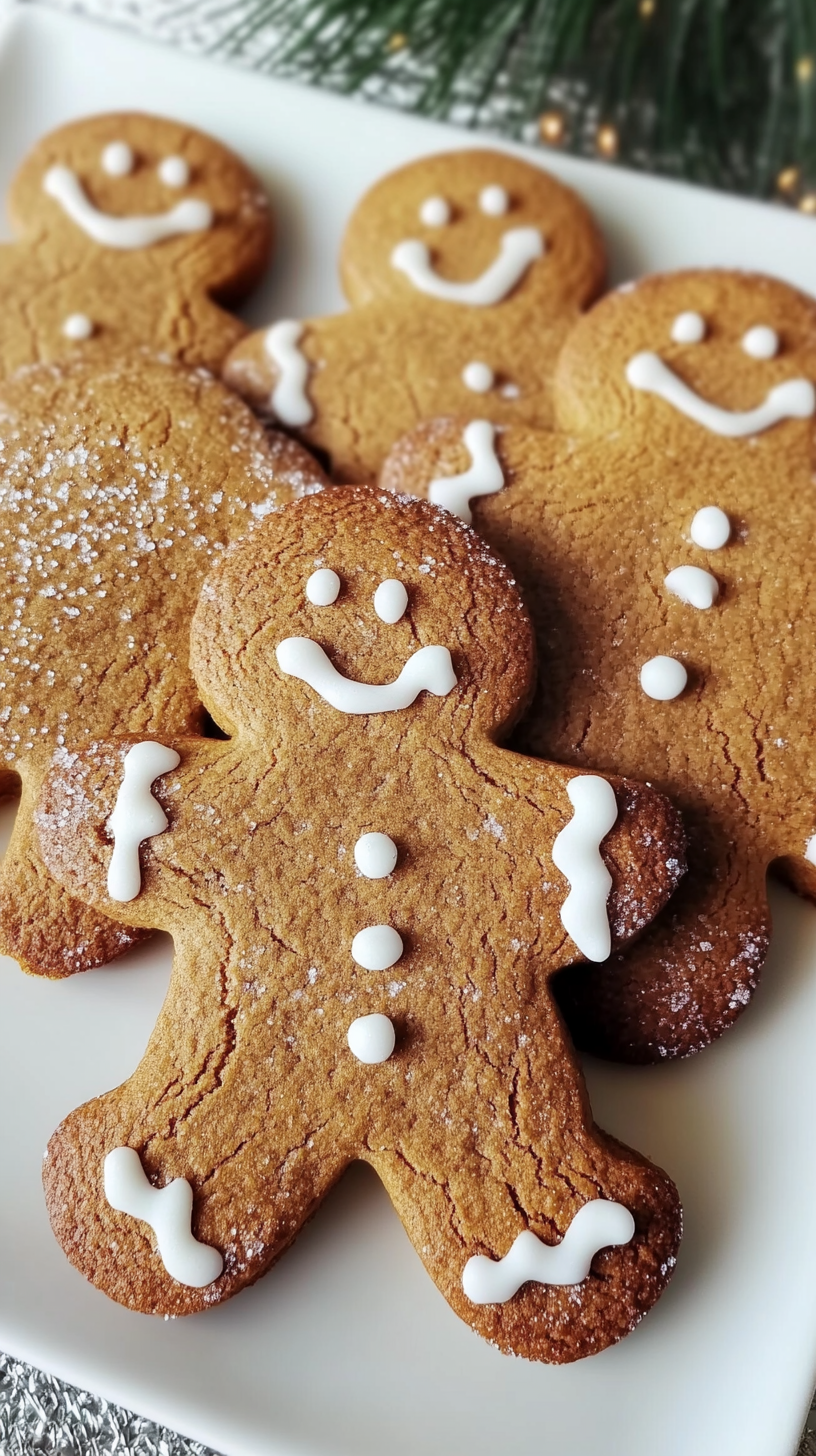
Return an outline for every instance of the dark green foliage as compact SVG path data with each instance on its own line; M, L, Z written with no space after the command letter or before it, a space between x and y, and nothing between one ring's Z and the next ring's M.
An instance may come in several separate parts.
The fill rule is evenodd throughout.
M537 119L544 110L559 110L566 121L565 147L586 154L595 153L597 126L610 123L618 131L620 158L626 163L730 189L763 195L772 192L781 169L798 166L803 185L816 184L816 0L231 0L187 0L170 9L219 23L218 52L242 57L257 68L316 82L340 91L361 93L423 114L454 119L512 136L537 136Z

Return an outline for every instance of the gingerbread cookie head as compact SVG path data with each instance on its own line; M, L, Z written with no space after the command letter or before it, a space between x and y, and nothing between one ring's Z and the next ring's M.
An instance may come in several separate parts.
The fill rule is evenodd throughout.
M60 745L79 747L104 726L150 731L172 723L180 731L202 723L202 707L187 665L189 625L201 580L227 542L299 491L322 480L316 466L269 448L263 431L246 408L206 373L136 356L106 369L83 363L31 367L0 387L0 682L0 780L7 791L23 786L23 802L0 876L0 932L3 948L31 970L57 976L102 963L121 947L121 934L95 917L94 928L44 875L31 839L31 801L49 755Z
M736 442L758 439L772 449L807 449L812 432L816 370L816 304L787 285L769 277L713 270L652 276L609 295L575 326L559 358L555 389L557 422L565 431L595 436L616 430L634 430L656 436L674 435L688 450L725 440L732 451Z
M593 1127L577 1063L552 1002L549 980L559 966L605 949L584 939L594 930L619 945L657 912L675 879L665 864L679 837L676 815L657 793L508 753L494 739L522 706L530 678L530 627L507 572L468 530L432 507L357 488L326 491L272 515L225 556L207 580L192 630L192 660L202 694L232 738L99 741L80 754L58 754L37 814L43 854L62 883L123 923L170 928L177 949L171 988L143 1063L129 1083L67 1117L51 1141L43 1173L53 1225L71 1260L102 1289L137 1310L171 1314L199 1311L253 1282L272 1265L349 1162L363 1157L377 1169L425 1265L458 1315L504 1350L559 1362L597 1351L629 1332L670 1278L680 1231L678 1197L667 1177Z
M274 592L269 575L256 568L246 580L235 574L216 591L206 584L196 615L191 661L204 699L216 720L233 731L239 725L268 733L270 691L274 684L276 720L287 740L302 738L305 724L315 741L331 741L337 730L337 714L383 714L381 733L405 733L402 711L411 705L411 732L455 741L472 732L496 734L507 732L532 692L534 653L529 619L505 569L481 553L472 534L441 515L430 530L423 514L402 510L390 495L351 491L334 512L320 507L288 517L290 530L277 529ZM515 638L512 658L503 654L502 645L511 629ZM394 511L402 522L396 550Z
M97 115L67 124L41 139L27 156L12 185L8 207L15 230L35 248L52 248L68 261L82 253L131 254L148 250L169 279L181 270L187 281L223 298L242 295L256 280L265 265L271 242L271 223L267 201L255 177L236 155L212 137L181 123L138 112Z
M224 379L255 407L298 433L305 443L325 453L333 480L344 483L374 480L392 443L423 418L476 408L496 422L550 423L552 374L559 349L576 316L602 286L604 250L592 218L578 197L534 164L500 152L466 150L417 160L378 182L356 207L341 252L341 275L351 308L335 317L302 321L284 318L242 340L224 364Z
M595 224L577 196L544 171L508 154L483 150L432 155L411 163L379 181L362 199L348 224L341 255L341 275L348 300L356 305L377 298L424 308L448 308L455 328L457 306L494 309L507 307L535 311L586 303L598 289L602 275L602 250Z

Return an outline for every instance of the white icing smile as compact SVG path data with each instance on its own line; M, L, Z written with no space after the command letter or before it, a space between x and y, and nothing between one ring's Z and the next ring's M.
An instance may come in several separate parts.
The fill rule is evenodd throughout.
M402 710L411 705L423 690L440 697L446 696L456 685L457 681L448 649L435 645L424 646L410 657L395 681L384 685L373 685L347 678L337 671L322 648L311 639L302 637L286 638L277 646L276 655L281 671L303 681L331 706L349 715L358 715Z
M682 414L714 433L724 437L741 438L761 432L786 419L811 417L816 409L816 392L812 383L804 378L789 379L771 389L762 404L750 411L732 411L715 405L700 396L674 373L656 353L645 351L634 356L626 365L626 379L632 387L643 392L656 394Z
M480 307L492 306L504 300L519 283L530 265L545 254L545 243L541 233L531 226L506 230L502 236L498 255L485 271L475 279L459 282L440 278L433 267L428 246L420 240L406 240L396 245L391 258L392 266L406 275L417 291L440 300Z
M123 250L139 249L176 236L204 231L211 227L214 219L213 210L206 201L190 198L183 200L164 213L119 217L102 212L88 198L78 177L68 166L56 165L47 171L43 180L43 190L58 203L69 218L91 238L102 245Z

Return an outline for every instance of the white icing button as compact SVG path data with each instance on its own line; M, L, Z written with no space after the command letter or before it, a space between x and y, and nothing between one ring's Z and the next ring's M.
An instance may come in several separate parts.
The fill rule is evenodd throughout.
M446 199L440 196L433 196L426 199L422 204L419 211L419 216L422 223L430 227L444 226L450 221L451 211L450 205Z
M593 1257L604 1248L628 1244L635 1234L635 1224L631 1212L619 1203L596 1198L582 1206L575 1215L563 1239L556 1245L547 1245L528 1229L520 1233L503 1259L493 1260L484 1254L470 1257L464 1269L461 1281L465 1295L475 1304L503 1303L511 1299L524 1282L530 1281L548 1285L577 1285L588 1277Z
M479 205L482 213L492 216L500 216L506 214L509 208L509 197L505 189L497 184L492 184L482 190L479 197Z
M691 524L690 532L693 543L706 550L716 550L725 546L730 538L731 530L729 518L726 513L716 506L706 506L697 511Z
M682 693L687 683L687 671L683 664L676 659L661 655L653 658L643 664L640 673L641 686L646 695L657 701L670 701Z
M462 379L466 387L470 390L477 393L486 393L492 388L495 378L493 371L486 363L479 361L472 361L466 365L462 373Z
M168 827L168 820L161 806L152 795L151 788L155 779L176 768L181 760L176 751L154 741L143 741L130 748L124 759L123 777L107 827L115 842L108 870L107 887L109 898L125 904L137 897L141 889L139 847L144 840L163 833Z
M404 614L408 604L408 596L407 591L403 583L396 579L387 579L378 586L374 595L374 606L377 616L385 623L394 624L400 620Z
M358 1018L349 1026L347 1034L348 1046L355 1057L361 1062L368 1065L380 1064L388 1060L393 1052L396 1038L393 1024L389 1018L382 1014L372 1014Z
M326 606L332 604L336 601L339 594L341 584L339 576L332 570L325 567L314 572L309 578L306 585L306 598L315 606Z
M598 962L606 960L611 952L611 935L607 911L608 896L612 888L612 878L600 852L601 841L615 825L618 815L615 793L608 781L595 775L578 775L567 784L567 793L574 810L572 817L555 839L552 850L552 861L568 880L570 890L562 905L560 915L562 923L577 947L588 960Z
M704 339L706 331L705 322L701 315L695 312L687 311L677 316L672 324L671 337L674 342L681 343L698 343Z
M161 181L167 186L174 188L180 188L186 186L190 179L190 170L187 162L182 156L172 155L163 159L158 168L158 174Z
M134 155L129 145L122 141L115 141L105 147L102 154L102 168L109 176L120 177L125 176L132 172L134 165Z
M704 611L711 607L719 595L719 585L717 579L709 572L702 568L691 565L684 565L672 570L665 578L664 584L671 593L687 604Z
M380 879L388 876L396 866L398 854L397 847L392 839L388 835L378 832L369 832L359 837L354 847L354 857L357 868L364 877L372 879Z
M62 333L68 339L76 341L85 340L91 337L94 331L94 325L92 321L87 315L80 313L68 315L62 326Z
M178 1177L161 1189L153 1187L144 1173L138 1151L125 1147L117 1147L106 1156L103 1171L105 1195L109 1205L115 1210L147 1223L156 1236L159 1255L170 1278L188 1287L203 1288L213 1283L221 1274L223 1267L222 1255L218 1250L196 1240L191 1231L193 1194L190 1182Z
M400 959L404 948L402 938L393 927L386 925L369 926L358 932L352 941L351 952L353 960L364 969L372 971L383 971L388 969Z
M772 358L777 354L779 346L779 336L770 326L758 325L747 331L742 340L742 349L750 356L759 360L764 360Z

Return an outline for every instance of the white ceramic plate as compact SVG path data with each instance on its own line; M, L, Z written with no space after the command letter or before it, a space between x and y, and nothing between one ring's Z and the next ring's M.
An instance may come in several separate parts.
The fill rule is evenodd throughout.
M154 942L112 968L53 986L25 978L10 961L0 962L0 1347L175 1427L233 1456L496 1456L732 1456L792 1456L816 1376L816 1159L811 1155L816 1085L816 912L780 891L774 894L777 930L762 990L727 1040L689 1063L641 1070L588 1067L597 1121L666 1167L679 1184L686 1210L686 1234L674 1283L649 1318L621 1346L571 1368L551 1369L502 1358L457 1320L427 1278L372 1172L353 1168L285 1259L264 1280L223 1307L185 1321L164 1322L128 1313L94 1290L70 1267L50 1233L41 1194L40 1160L47 1138L66 1111L127 1077L138 1061L167 987L170 942ZM234 144L264 176L280 220L281 250L265 296L252 304L257 320L339 307L334 261L342 226L358 195L377 175L421 152L470 144L469 135L201 62L29 6L12 12L0 43L0 182L3 187L28 145L45 130L85 111L140 107L186 118ZM720 263L772 270L816 292L816 224L780 211L559 157L546 163L581 189L605 225L617 280L654 268Z

